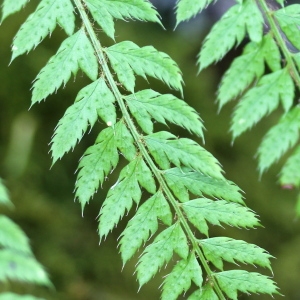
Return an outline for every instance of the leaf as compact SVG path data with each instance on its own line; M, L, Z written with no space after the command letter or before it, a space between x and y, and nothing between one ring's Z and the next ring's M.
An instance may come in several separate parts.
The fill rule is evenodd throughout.
M116 226L125 213L125 212L130 210L134 200L138 205L142 194L141 193L140 185L146 189L150 194L155 194L156 190L156 186L150 170L140 156L128 164L121 172L118 180L115 185L111 187L103 204L100 211L99 224L99 231L100 239L105 238L110 231Z
M113 18L124 20L131 19L135 19L143 21L148 21L155 22L161 24L157 12L152 5L152 4L147 1L143 0L86 0L86 4L91 13L93 17L106 34L113 39L115 33L114 22Z
M25 7L25 5L30 1L28 0L13 0L15 1L8 0L4 0L2 6L2 15L0 23L2 23L8 16L13 14L19 11L23 8Z
M130 111L143 131L149 134L153 133L153 123L151 119L152 118L159 122L164 124L168 121L182 127L195 134L203 139L203 125L197 112L183 101L170 94L162 95L152 90L151 89L140 91L132 95L125 97L126 103L128 104Z
M299 52L300 48L300 32L299 28L300 24L300 4L292 4L275 11L274 15L280 27L280 28L286 36L286 37L293 45L296 49L291 48L288 43L289 42L286 43L290 51L295 52Z
M177 167L185 166L196 171L198 171L212 177L223 179L222 171L218 162L210 153L191 139L184 138L178 139L173 135L163 130L162 132L154 133L145 137L144 138L149 151L154 158L156 162L160 167L160 168L165 170L170 168L170 163L173 163Z
M102 130L98 137L97 136L96 144L87 149L79 164L78 169L80 169L75 186L76 188L76 192L75 196L81 204L83 210L86 204L97 190L101 182L102 185L106 177L117 165L119 160L118 148L122 153L126 159L131 160L135 157L136 151L132 137L125 125L121 120L113 128L111 127Z
M30 295L20 295L13 293L7 292L5 293L1 293L0 296L0 300L46 300L42 298L38 298Z
M278 107L280 99L286 113L290 109L293 102L294 92L294 85L287 68L280 70L262 77L257 86L249 90L242 98L235 109L230 130L232 133L234 139L248 129L249 129L266 115L270 113Z
M0 177L0 204L3 205L10 206L11 208L12 204L9 198L8 192L6 188L3 183L2 179Z
M181 72L177 65L167 54L158 51L152 46L146 46L141 48L132 42L130 41L124 41L107 48L105 51L113 68L117 75L119 80L129 92L134 93L135 79L134 73L147 79L146 75L153 77L162 81L172 88L179 90L182 94L182 81L183 83Z
M39 102L54 92L63 84L65 85L70 78L72 73L75 76L79 68L83 70L91 80L95 81L97 79L98 71L98 66L96 57L94 53L93 47L86 35L84 29L80 29L79 31L70 37L64 40L56 54L50 59L44 68L38 74L33 85L32 100L32 105L37 102Z
M139 283L140 287L149 281L158 271L161 267L169 262L173 255L173 251L177 253L182 259L187 259L189 251L186 236L178 222L163 231L154 239L153 243L147 246L139 260L138 264L136 268L137 276Z
M211 64L220 60L235 44L238 45L243 41L247 30L250 40L254 42L260 42L263 35L263 25L264 21L260 11L257 6L256 2L249 0L245 0L243 3L232 6L213 27L205 39L203 46L200 52L198 62L200 66L200 71Z
M265 250L253 244L246 243L245 241L239 240L235 240L230 238L224 237L213 237L215 238L203 239L199 241L199 242L206 258L214 264L218 269L223 270L223 260L232 263L240 262L258 265L263 267L267 267L271 271L272 271L269 258L273 257L268 254Z
M188 299L189 300L200 300L198 299L205 300L219 300L218 296L216 295L212 286L209 282L202 287L201 286L201 290L199 289L194 292Z
M141 205L136 213L132 219L128 223L125 229L120 236L121 238L119 245L123 263L124 264L132 257L141 246L143 244L145 244L149 237L154 235L158 228L158 219L162 220L166 225L171 226L172 222L172 214L169 205L161 191L159 191Z
M297 147L293 153L287 160L280 173L280 177L279 180L281 185L286 185L299 187L300 185L300 171L299 173L300 167L300 146L297 146Z
M299 138L300 120L300 106L298 105L286 114L282 116L278 123L270 129L264 137L259 147L257 152L259 163L259 170L261 174L267 169L275 162L280 159L287 150L292 147L296 144Z
M186 21L194 17L199 13L211 3L218 1L216 0L181 0L177 2L176 9L176 28L181 22Z
M242 270L232 270L228 271L224 271L219 273L214 274L221 288L226 294L230 299L237 300L237 292L238 290L244 293L260 293L272 295L273 294L279 294L277 290L278 289L273 281L268 277L255 272L249 272Z
M193 252L188 259L179 261L173 269L170 274L167 275L164 281L163 286L163 290L161 298L163 300L176 300L180 294L187 292L191 285L192 280L198 287L201 287L203 281L202 272L201 268Z
M46 273L41 266L32 256L28 255L24 255L18 252L5 249L0 249L0 281L13 280L30 283L45 285L50 286L51 284L48 278Z
M72 35L74 31L75 27L75 19L73 11L74 9L71 0L41 0L35 12L31 14L23 24L14 39L12 48L13 52L11 61L13 60L18 56L30 51L38 45L47 35L52 33L55 28L57 23L63 28L68 35ZM14 2L14 0L10 2Z
M97 120L99 115L105 123L113 124L113 127L116 122L116 112L114 104L115 100L115 97L107 86L104 79L102 77L80 90L77 96L74 104L67 109L64 116L60 119L51 142L52 143L51 148L53 160L53 165L58 159L62 158L65 153L74 148L81 139L83 135L87 130L89 125L92 128Z
M208 228L207 221L213 225L221 226L221 222L231 226L247 228L253 228L260 225L255 214L251 210L246 207L236 203L228 202L224 200L218 200L216 201L205 198L201 198L189 201L182 204L182 207L189 221L202 233L208 236Z
M196 195L201 196L204 194L208 196L215 197L229 201L237 202L243 204L242 197L240 193L240 189L230 181L225 179L221 179L213 178L199 172L194 171L184 167L180 169L178 168L173 168L164 172L163 175L167 182L167 183L174 193L177 198L182 202L187 202L189 199L188 191Z
M265 60L272 71L276 71L280 69L281 55L279 50L273 38L270 34L267 34L260 43L250 42L245 48L242 55L237 57L233 62L222 78L221 84L218 90L218 98L219 106L221 109L224 105L238 96L255 80L259 79L263 75L265 70L264 62Z
M5 248L9 248L16 251L22 252L26 254L31 254L31 251L28 239L20 227L7 217L3 215L0 215L0 245Z

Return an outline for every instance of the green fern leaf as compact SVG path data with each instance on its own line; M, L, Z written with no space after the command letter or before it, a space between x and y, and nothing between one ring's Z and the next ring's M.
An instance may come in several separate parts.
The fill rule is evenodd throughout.
M31 283L44 285L51 286L51 284L48 278L46 273L41 266L32 256L24 255L16 251L12 251L7 249L0 249L0 281L6 281L7 279Z
M75 19L73 11L74 9L72 4L70 0L42 0L38 6L35 12L29 16L27 20L23 24L14 39L13 44L12 51L13 49L12 60L13 60L18 56L33 49L49 34L53 32L55 28L57 23L63 28L68 35L72 35L74 31L75 27Z
M161 297L162 300L176 300L180 294L187 292L191 285L192 280L198 287L201 287L203 281L202 272L201 268L193 252L187 260L184 259L178 262L173 269L170 274L168 274L163 284L163 291Z
M24 233L20 228L18 225L17 225L7 217L3 215L0 215L0 244L2 247L9 248L16 251L22 252L26 254L31 254L31 251L28 239Z
M189 296L188 300L200 300L198 299L205 300L219 300L218 296L215 293L212 286L210 284L206 284L200 289L202 290L197 290L192 294Z
M162 131L163 132L154 133L145 137L146 144L152 156L160 167L165 170L170 168L170 163L173 163L177 167L185 166L215 178L224 178L221 172L222 171L218 162L212 155L194 141L186 138L177 139L175 136L168 132Z
M216 201L205 198L201 198L189 201L182 204L182 207L187 216L188 220L202 233L208 236L208 228L207 221L213 225L221 226L221 222L231 226L247 228L253 228L259 225L258 219L254 213L246 207L236 203L228 202L224 200L218 200Z
M240 189L230 181L223 179L213 178L204 174L192 170L185 167L181 168L173 168L164 172L163 175L167 182L169 186L181 202L185 202L189 200L189 195L188 191L196 195L201 196L204 194L212 197L216 197L227 201L231 201L239 203L244 204L242 197L240 193Z
M265 70L264 61L265 60L272 71L276 71L280 69L281 55L279 50L272 36L269 34L263 37L261 43L250 42L245 48L242 55L236 58L223 76L218 92L218 100L220 108L221 108L227 103L235 98L240 94L255 80L259 79L263 75Z
M176 28L180 22L186 21L192 18L202 11L205 7L206 8L210 3L218 1L216 0L179 0L176 6Z
M57 53L49 61L37 76L33 85L32 100L32 104L39 102L54 92L63 84L65 85L70 78L72 73L75 75L80 67L83 70L91 80L96 81L98 73L97 60L92 46L83 28L76 33L65 40L61 45Z
M83 210L86 204L97 190L100 183L102 184L109 173L117 166L119 159L118 148L122 153L126 159L131 160L135 157L136 151L132 137L125 125L121 120L115 126L104 129L97 138L96 144L88 148L80 162L78 168L80 169L76 184L76 192L75 196L81 204Z
M282 157L287 150L295 145L299 138L300 120L300 106L298 105L291 110L287 114L283 115L278 124L274 126L268 131L259 147L257 152L259 163L259 170L261 174L267 169L275 162Z
M73 150L78 141L79 142L89 126L92 128L97 120L99 115L105 123L113 125L116 123L116 112L114 104L115 99L113 94L107 86L103 78L99 78L98 80L83 88L78 94L76 98L75 103L66 110L65 114L58 124L51 142L52 143L51 148L53 160L53 164L72 148Z
M86 0L86 4L91 13L93 17L106 34L113 39L115 33L114 22L113 18L125 20L128 19L135 19L143 21L149 21L154 22L161 23L158 17L158 14L152 5L148 1L142 0L130 0L132 1L124 0Z
M149 281L158 271L161 267L169 262L173 255L173 251L177 253L182 259L186 260L188 256L189 249L185 233L183 231L179 223L175 223L175 224L171 226L163 231L154 239L153 243L147 246L139 260L136 270L139 283L140 287Z
M294 92L294 84L286 67L285 69L280 70L262 77L257 86L249 90L243 97L235 109L230 130L232 133L234 139L248 129L249 129L266 115L270 113L278 107L280 98L285 111L289 110L293 102Z
M20 295L12 293L6 292L8 293L1 293L0 296L0 300L46 300L42 298L38 298L30 295Z
M139 47L131 41L124 41L110 47L105 50L110 62L120 81L128 91L134 93L135 81L134 73L146 79L146 75L156 78L164 82L171 87L182 92L182 77L181 72L176 63L165 53L157 51L153 46Z
M269 260L272 256L268 254L265 250L253 244L246 243L245 241L239 240L235 240L230 238L224 237L213 237L215 238L203 239L199 241L202 249L203 249L206 259L212 262L218 269L223 270L223 263L222 259L228 262L233 263L237 261L244 263L254 264L259 266L266 267L272 271Z
M9 198L8 192L6 188L3 183L2 179L0 177L0 204L8 206L12 206L12 204Z
M137 212L133 218L129 221L125 229L121 235L120 246L120 250L122 258L124 264L132 257L141 246L143 244L149 239L149 237L154 235L158 228L158 218L163 221L166 225L171 226L172 222L172 214L168 203L160 190L158 192L140 206Z
M153 123L151 119L152 118L161 123L166 124L166 120L177 125L182 127L195 134L203 139L203 125L199 116L195 110L189 106L183 101L170 94L162 95L152 90L151 89L140 91L135 94L125 97L125 99L129 107L130 111L135 118L142 130L148 134L153 133Z
M238 290L244 293L260 293L272 295L273 294L279 294L277 290L278 289L275 285L273 281L266 276L260 274L255 272L249 272L242 270L229 270L231 271L226 271L214 274L221 288L227 295L230 299L237 300L237 292Z
M295 150L293 154L288 158L280 173L280 177L279 180L281 184L281 185L286 186L284 185L293 187L294 186L299 187L300 185L300 171L299 173L300 167L300 146L298 146Z
M284 33L289 41L298 49L300 49L300 32L299 28L300 24L300 4L292 4L294 5L289 5L280 9L276 11L275 11L274 15L279 24L279 25L281 29Z
M99 224L99 231L100 239L105 238L110 231L117 225L120 219L124 216L125 212L130 210L134 200L138 205L141 198L141 189L139 184L146 189L149 193L154 194L156 191L156 185L151 172L141 157L138 157L128 164L121 172L118 180L114 186L109 191L100 211Z
M13 0L15 1L8 0L4 0L2 6L2 15L0 23L2 23L8 16L13 14L21 10L29 1L30 0Z
M251 41L256 42L260 42L263 35L263 25L264 21L255 1L250 0L245 0L243 3L232 6L223 16L220 21L215 24L205 40L202 48L200 52L198 62L201 70L213 63L218 61L236 44L240 44L244 38L247 30Z

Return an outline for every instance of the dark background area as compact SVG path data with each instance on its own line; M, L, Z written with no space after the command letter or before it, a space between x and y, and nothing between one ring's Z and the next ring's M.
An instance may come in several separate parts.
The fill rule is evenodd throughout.
M139 292L134 270L138 254L122 269L117 240L132 213L125 217L109 237L99 245L99 238L97 234L97 216L108 189L117 179L120 169L116 170L87 206L82 217L80 204L74 201L74 187L78 162L87 147L93 144L97 135L105 125L99 121L90 133L85 135L78 146L50 169L51 159L49 143L55 127L68 106L72 104L79 90L90 81L79 70L76 80L72 78L66 86L40 104L34 105L29 111L32 82L39 71L56 51L65 36L64 32L58 27L53 34L29 54L18 58L9 66L12 39L19 27L38 2L32 0L26 9L4 21L0 29L0 77L1 81L0 98L1 103L0 118L0 175L9 189L15 209L11 211L1 208L1 213L7 214L21 226L29 237L36 257L45 267L57 290L50 290L33 286L0 285L0 290L13 289L50 299L73 300L118 300L159 299L159 288L161 277L167 274L168 269L162 270L154 280L144 286ZM152 45L159 50L167 53L180 65L185 83L184 99L199 112L207 130L205 134L205 148L215 155L224 168L227 178L235 182L245 193L246 204L258 214L264 227L253 230L211 227L211 235L224 235L254 243L268 250L276 259L272 260L274 277L286 299L300 299L299 285L300 271L300 240L299 219L295 216L296 190L283 190L277 183L277 175L284 160L272 167L260 180L254 155L262 137L271 125L276 123L283 111L279 109L251 130L232 143L228 132L231 113L235 103L228 104L218 115L215 93L222 75L236 54L241 53L241 46L230 52L222 62L205 70L197 77L196 56L200 48L202 40L212 24L226 8L222 5L211 7L206 13L181 26L174 32L174 11L167 1L154 1L160 10L166 30L155 24L116 21L116 41L131 40L140 46ZM138 89L151 88L162 93L173 92L156 80L150 79L148 83L138 78ZM99 30L99 36L103 45L110 46L113 42ZM241 296L241 299L271 299L268 295ZM171 127L173 133L182 137L189 135L177 127ZM269 270L258 270L271 277ZM247 266L248 270L257 271L254 267ZM169 1L172 6L176 1Z

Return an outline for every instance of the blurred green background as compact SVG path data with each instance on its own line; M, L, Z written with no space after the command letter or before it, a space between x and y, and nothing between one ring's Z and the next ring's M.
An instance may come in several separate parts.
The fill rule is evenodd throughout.
M94 197L82 215L79 203L74 202L74 186L78 161L87 147L93 144L96 137L104 125L99 121L90 133L85 136L75 150L67 155L50 169L51 160L49 143L55 127L69 105L73 103L77 92L90 81L81 72L64 87L41 104L33 106L30 110L31 84L39 71L56 51L65 36L64 32L59 28L30 54L16 59L8 68L12 38L28 14L35 6L36 1L32 1L25 10L6 20L0 28L0 77L1 81L0 96L1 105L0 116L0 174L10 191L12 200L15 205L14 211L1 208L1 213L7 214L21 226L29 237L36 257L45 267L56 289L52 290L40 287L10 284L0 285L0 290L14 289L21 292L32 293L47 299L80 300L159 299L158 288L161 282L161 277L167 274L168 269L162 271L157 277L138 292L138 286L134 272L134 267L137 261L138 254L123 268L119 253L117 239L132 213L124 218L116 230L100 245L97 233L97 216L108 189L116 180L120 169L115 170L109 179ZM185 82L184 99L199 112L207 129L205 146L223 165L227 178L235 182L245 192L246 204L258 214L264 227L253 230L240 230L229 228L212 228L211 235L226 235L256 244L268 250L276 259L272 260L274 277L286 299L300 299L299 283L300 277L300 237L299 222L294 210L297 194L296 190L284 190L276 183L281 161L260 179L254 155L263 135L271 125L276 123L282 111L278 110L232 144L228 131L233 104L227 106L218 115L215 100L216 89L222 74L235 54L241 52L239 48L227 55L223 62L202 72L197 77L196 56L208 27L209 18L196 20L173 31L174 21L169 12L162 16L166 31L157 25L135 22L116 22L116 41L131 40L140 46L152 45L161 51L168 53L180 66ZM138 88L151 88L162 93L170 92L167 87L152 79L148 82L138 79ZM99 36L103 45L108 46L113 43L99 29ZM242 299L270 299L270 296L253 295L240 297ZM188 136L188 133L175 127L170 127L175 135ZM261 270L264 274L272 276L268 270ZM254 267L248 266L248 270L257 271Z

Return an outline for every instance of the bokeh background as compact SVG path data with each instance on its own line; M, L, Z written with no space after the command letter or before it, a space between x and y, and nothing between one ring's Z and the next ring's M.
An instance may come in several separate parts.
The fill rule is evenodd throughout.
M108 189L116 180L120 169L116 170L95 196L82 215L79 203L74 202L74 186L78 161L87 147L93 144L104 124L98 122L91 132L85 136L77 147L51 168L51 159L49 143L55 127L67 107L72 104L78 91L90 81L80 72L63 88L43 102L30 108L31 88L32 82L39 71L56 51L65 36L64 32L59 28L31 53L17 59L10 65L10 48L13 38L19 27L39 1L31 1L26 9L4 21L0 28L0 104L0 175L9 189L15 210L0 209L18 223L30 238L32 247L37 258L45 267L55 287L53 290L41 287L10 284L0 285L0 291L10 289L43 297L47 299L74 300L138 300L159 299L159 286L168 269L164 270L152 281L139 291L134 272L138 254L123 268L119 253L117 239L132 214L127 215L110 236L99 245L96 219ZM234 103L227 105L218 115L215 100L216 90L222 75L236 54L240 53L242 48L238 47L229 53L222 62L197 75L196 57L204 37L211 25L232 2L228 0L209 8L204 14L180 26L174 31L174 1L157 0L153 3L158 6L166 31L156 24L116 21L116 41L131 40L140 46L152 45L161 51L168 53L180 66L185 82L184 99L200 113L205 125L206 149L213 153L223 166L228 179L234 181L244 191L247 205L259 214L263 227L252 230L241 230L229 228L212 228L211 235L226 235L256 244L268 250L276 259L272 260L274 277L286 299L296 300L300 299L299 283L300 279L300 223L295 213L297 191L282 189L277 183L277 175L284 159L259 178L255 153L262 137L269 127L276 123L282 112L281 108L261 122L251 131L238 138L233 145L228 131ZM138 88L151 88L162 93L172 92L157 80L149 79L149 83L138 78ZM98 33L103 45L108 46L113 43L99 29ZM267 295L248 295L240 299L271 299ZM171 126L174 134L188 137L187 132ZM261 270L265 275L273 276L268 270ZM257 270L249 265L249 270ZM281 295L274 298L281 299Z

